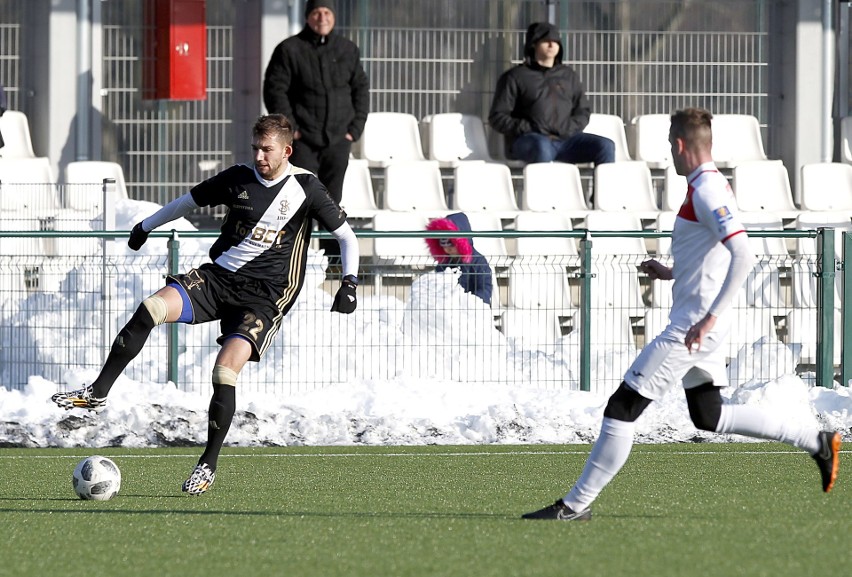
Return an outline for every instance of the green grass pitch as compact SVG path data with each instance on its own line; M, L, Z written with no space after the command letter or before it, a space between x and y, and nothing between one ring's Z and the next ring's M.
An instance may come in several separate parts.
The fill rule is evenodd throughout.
M852 485L843 466L835 490L827 496L820 491L817 469L810 458L781 444L708 444L636 445L627 465L595 503L591 523L523 521L520 514L548 504L566 492L582 468L590 446L345 447L225 448L214 489L200 497L185 497L178 488L194 464L201 449L0 449L0 576L155 576L208 577L212 575L328 577L435 576L738 576L794 576L846 574L852 566ZM121 494L108 502L78 501L71 488L71 474L79 458L101 453L114 459L124 474Z

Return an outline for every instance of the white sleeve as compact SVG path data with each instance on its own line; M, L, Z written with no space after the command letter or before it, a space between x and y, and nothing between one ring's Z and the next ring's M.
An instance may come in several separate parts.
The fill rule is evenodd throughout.
M348 223L344 222L341 226L334 230L332 234L336 239L340 246L343 276L352 275L357 277L359 269L360 254L357 237Z
M708 312L718 318L732 303L737 293L742 287L747 277L751 272L754 266L755 258L746 233L735 234L722 242L731 254L731 258L724 282L716 298L710 307Z
M162 225L187 215L200 207L194 201L190 192L172 201L155 213L142 221L142 228L145 232L149 232Z

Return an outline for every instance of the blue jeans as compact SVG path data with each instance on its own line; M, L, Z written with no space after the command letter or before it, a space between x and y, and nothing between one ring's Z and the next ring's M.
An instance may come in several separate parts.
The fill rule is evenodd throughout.
M614 162L615 158L615 146L612 140L598 135L580 132L564 140L552 139L546 135L538 133L527 133L517 138L512 145L512 157L529 163L558 161L569 163L594 163L595 165Z

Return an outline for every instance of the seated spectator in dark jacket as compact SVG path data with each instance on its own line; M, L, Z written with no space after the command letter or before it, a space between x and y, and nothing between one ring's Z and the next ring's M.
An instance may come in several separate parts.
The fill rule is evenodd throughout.
M531 163L557 161L572 163L591 163L599 164L613 162L615 158L615 147L613 141L604 137L583 132L589 121L591 111L583 84L575 70L563 62L563 48L558 29L548 22L532 23L527 30L523 62L503 73L498 81L488 120L492 128L506 136L507 153L510 157Z
M492 271L485 257L474 248L472 237L462 236L457 238L427 238L426 241L432 255L438 263L435 271L440 272L448 268L459 268L461 273L458 282L465 292L472 293L490 306L492 294ZM427 225L427 231L450 231L471 232L471 227L468 217L463 213L454 213L445 218L433 219Z

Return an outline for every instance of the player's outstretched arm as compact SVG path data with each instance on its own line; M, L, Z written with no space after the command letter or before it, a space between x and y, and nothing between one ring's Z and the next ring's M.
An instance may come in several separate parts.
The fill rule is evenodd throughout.
M128 242L128 246L134 251L139 250L146 241L150 232L156 228L162 225L182 217L199 208L193 199L190 193L188 193L172 201L152 215L135 225L132 230Z

